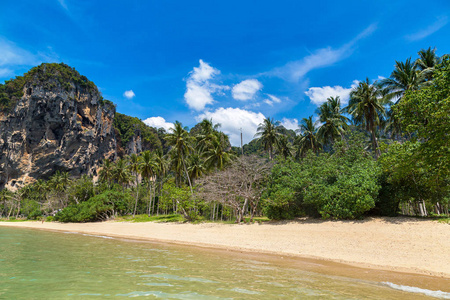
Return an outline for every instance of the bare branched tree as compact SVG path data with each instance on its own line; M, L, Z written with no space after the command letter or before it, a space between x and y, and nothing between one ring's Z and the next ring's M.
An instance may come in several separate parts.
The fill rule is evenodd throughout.
M261 158L254 156L241 156L232 163L229 167L203 178L199 182L200 188L198 194L207 202L219 202L234 209L236 213L236 222L239 223L243 220L244 215L250 205L251 213L251 222L257 210L261 195L261 185L271 169L272 164Z

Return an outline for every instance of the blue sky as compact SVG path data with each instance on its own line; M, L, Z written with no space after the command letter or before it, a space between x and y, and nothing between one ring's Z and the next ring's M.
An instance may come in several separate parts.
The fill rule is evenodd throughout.
M65 62L96 83L105 98L117 103L117 111L140 118L150 125L167 127L177 119L190 128L205 116L222 125L222 130L230 135L233 144L238 145L240 128L244 134L244 143L249 143L263 117L269 116L281 121L286 127L295 128L299 120L313 114L315 110L328 96L339 95L346 102L351 87L359 80L388 77L396 60L414 59L421 48L436 47L438 56L450 52L450 1L419 1L244 1L100 1L50 0L16 1L0 0L0 82L21 74L41 62Z

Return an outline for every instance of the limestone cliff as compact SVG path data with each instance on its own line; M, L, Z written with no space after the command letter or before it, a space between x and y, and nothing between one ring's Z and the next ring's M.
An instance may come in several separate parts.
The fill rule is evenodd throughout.
M27 74L0 85L0 187L14 188L32 182L38 178L49 178L56 170L67 171L72 176L78 176L82 174L96 174L102 159L106 158L114 159L116 155L116 138L113 124L115 113L115 107L111 102L104 100L95 85L72 68L64 64L43 64L30 70Z

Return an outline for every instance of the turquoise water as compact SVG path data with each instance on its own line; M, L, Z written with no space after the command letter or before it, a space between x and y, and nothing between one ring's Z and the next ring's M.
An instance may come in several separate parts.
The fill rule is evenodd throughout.
M0 299L88 299L111 298L144 297L148 299L417 299L421 298L428 299L425 295L400 291L385 284L320 274L246 258L238 255L221 255L212 251L189 249L174 246L131 241L78 234L0 227Z

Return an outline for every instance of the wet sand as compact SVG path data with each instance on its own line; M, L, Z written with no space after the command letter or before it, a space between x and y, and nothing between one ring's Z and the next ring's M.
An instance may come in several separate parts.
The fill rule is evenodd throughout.
M152 222L142 223L118 222L112 221L96 223L16 222L0 222L0 226L9 226L82 233L159 242L164 242L204 247L233 251L250 252L254 254L270 254L277 259L282 257L294 264L296 256L309 259L312 265L331 265L338 263L336 269L342 268L342 263L358 268L363 268L380 271L371 275L381 280L387 276L400 277L392 274L402 272L410 274L423 275L423 280L433 282L432 278L440 277L444 283L450 283L450 225L434 221L406 218L371 218L361 221L323 221L310 219L259 224L226 224L204 223L200 224L178 223L156 223ZM368 273L362 269L356 270L347 272Z

